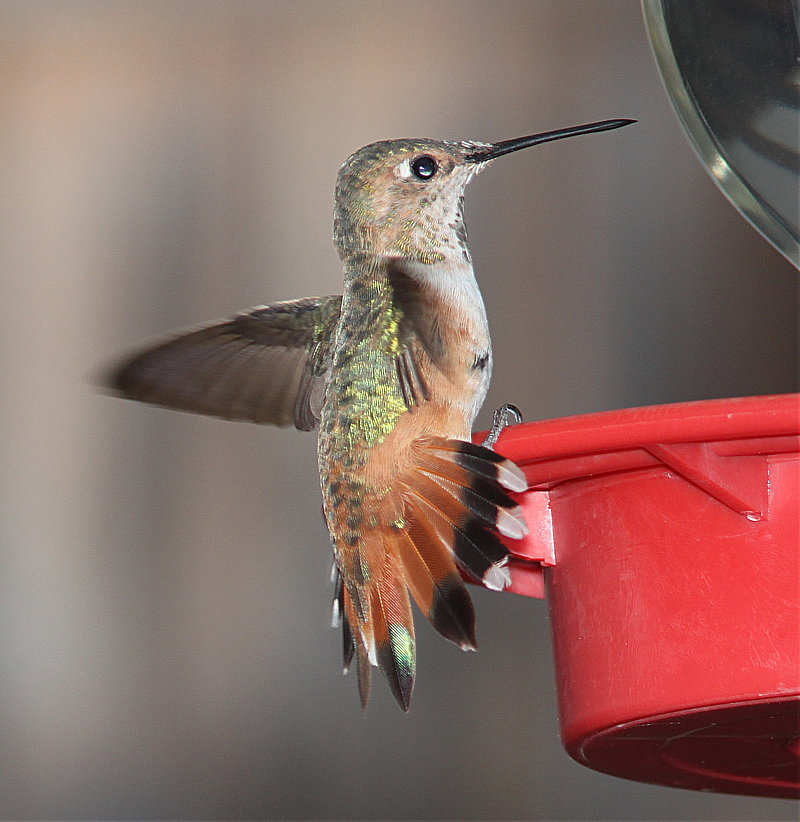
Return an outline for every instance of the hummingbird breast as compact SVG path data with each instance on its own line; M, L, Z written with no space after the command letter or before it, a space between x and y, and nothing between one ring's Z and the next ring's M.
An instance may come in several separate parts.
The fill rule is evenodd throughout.
M383 443L398 425L424 435L469 438L475 417L485 398L492 373L492 353L485 307L470 263L425 265L413 260L366 260L346 271L345 289L320 424L321 457L338 459L353 451L369 451Z

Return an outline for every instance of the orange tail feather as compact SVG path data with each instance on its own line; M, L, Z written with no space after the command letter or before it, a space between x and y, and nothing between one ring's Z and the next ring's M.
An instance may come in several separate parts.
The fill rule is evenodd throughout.
M335 611L343 622L345 670L356 655L361 702L366 706L370 685L370 664L380 667L403 711L409 708L415 674L415 638L408 591L436 630L464 649L476 649L474 608L458 569L496 589L502 589L510 580L507 564L509 553L496 532L518 538L528 531L518 505L503 489L520 491L526 480L516 465L483 447L455 440L429 438L415 442L415 461L398 477L396 489L402 500L402 516L361 533L355 554L361 564L337 590ZM362 559L368 558L365 572Z

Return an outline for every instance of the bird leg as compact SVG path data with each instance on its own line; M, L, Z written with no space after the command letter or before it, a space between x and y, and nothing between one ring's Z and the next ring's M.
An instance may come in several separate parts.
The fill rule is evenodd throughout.
M494 411L493 420L490 430L481 445L494 451L494 447L504 429L511 424L520 424L523 420L522 415L518 408L512 404L505 403Z

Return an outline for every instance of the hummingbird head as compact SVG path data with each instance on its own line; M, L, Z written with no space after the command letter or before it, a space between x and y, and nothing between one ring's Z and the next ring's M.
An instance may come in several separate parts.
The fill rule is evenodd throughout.
M470 179L481 167L480 163L467 161L467 157L476 150L489 147L485 144L459 143L426 139L399 139L378 142L365 146L351 156L340 169L335 197L334 239L340 254L345 258L354 253L409 257L428 264L442 261L446 256L461 255L467 246L463 217L463 192Z
M575 135L616 128L634 122L630 120L610 120L493 143L437 141L429 139L401 139L376 142L359 149L344 163L339 172L335 194L334 239L340 255L345 260L357 254L406 257L427 264L464 259L470 261L463 215L463 196L466 185L474 175L499 156L545 142Z

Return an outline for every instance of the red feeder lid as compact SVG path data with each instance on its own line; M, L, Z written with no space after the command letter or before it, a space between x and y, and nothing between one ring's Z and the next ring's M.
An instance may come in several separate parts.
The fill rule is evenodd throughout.
M569 754L586 766L625 778L687 788L779 797L800 796L800 556L798 552L800 453L800 395L784 395L686 403L602 413L513 426L504 432L497 449L525 470L531 489L520 496L532 533L522 544L512 541L511 592L548 597L558 683L562 739Z

